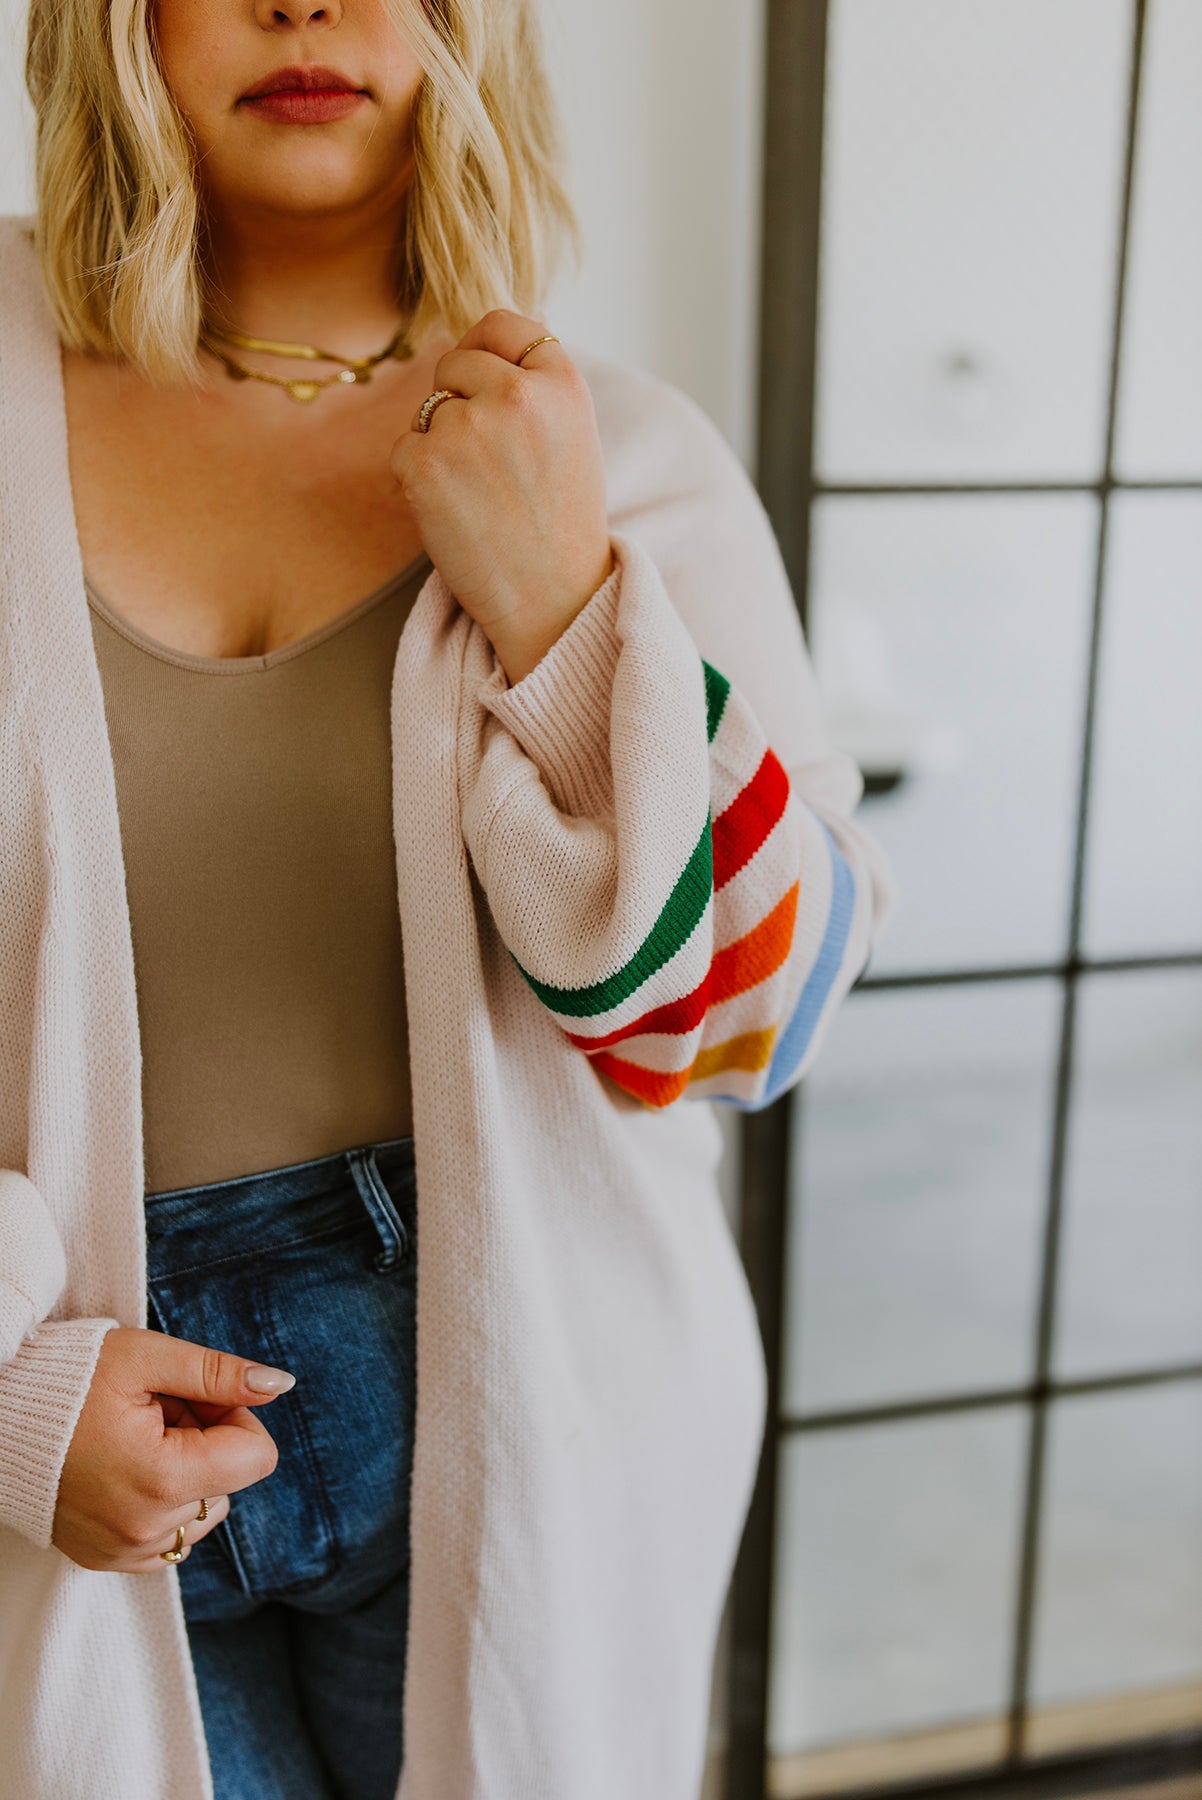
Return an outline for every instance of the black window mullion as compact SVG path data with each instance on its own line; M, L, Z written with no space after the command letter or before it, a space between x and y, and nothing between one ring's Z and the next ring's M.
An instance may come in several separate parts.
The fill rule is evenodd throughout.
M809 534L812 489L820 212L828 0L768 0L765 45L764 205L760 281L757 480L760 494L776 535L804 629L808 612ZM767 1367L767 1419L759 1466L732 1583L726 1800L762 1800L766 1791L769 1687L773 1607L785 1255L790 1196L789 1153L797 1132L803 1097L790 1093L762 1112L745 1116L742 1130L740 1248L757 1310Z
M1063 971L1064 987L1061 1039L1057 1062L1053 1134L1034 1355L1034 1397L1031 1403L1011 1683L1008 1762L1020 1763L1024 1756L1031 1695L1032 1659L1046 1495L1047 1444L1063 1224L1063 1194L1074 1072L1090 800L1093 772L1098 683L1114 469L1115 439L1146 14L1146 0L1134 0L1123 173L1115 275L1111 348L1101 482L1098 497L1098 527L1091 634L1089 647L1067 960Z
M1186 1382L1202 1382L1202 1363L1190 1362L1055 1380L990 1390L974 1390L887 1401L876 1404L781 1416L778 1421L778 1432L791 1435L862 1428L866 1426L927 1419L953 1413L986 1411L1003 1407L1049 1405L1059 1400Z

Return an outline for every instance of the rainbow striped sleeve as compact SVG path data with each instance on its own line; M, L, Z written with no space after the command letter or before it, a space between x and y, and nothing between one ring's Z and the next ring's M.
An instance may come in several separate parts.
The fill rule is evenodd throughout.
M803 1074L824 1011L859 971L846 967L856 895L852 870L825 822L794 793L788 776L743 698L721 673L703 660L709 771L709 805L686 859L649 930L619 967L588 985L561 988L538 978L517 962L527 982L567 1035L601 1073L651 1108L665 1108L683 1096L725 1101L750 1110L767 1105Z

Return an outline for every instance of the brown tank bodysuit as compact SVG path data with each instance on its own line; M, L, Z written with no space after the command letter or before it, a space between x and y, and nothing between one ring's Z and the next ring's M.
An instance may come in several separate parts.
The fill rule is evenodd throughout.
M390 695L399 632L432 565L424 554L359 603L308 635L263 657L207 658L182 653L157 642L120 617L89 582L88 597L112 750L132 929L141 1038L146 1190L151 1193L225 1180L412 1131L403 969L392 817Z

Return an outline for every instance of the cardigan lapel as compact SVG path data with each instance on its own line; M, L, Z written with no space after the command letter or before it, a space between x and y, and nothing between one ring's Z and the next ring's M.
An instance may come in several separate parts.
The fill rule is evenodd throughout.
M32 785L44 861L25 878L36 907L37 967L31 968L19 1041L28 1042L27 1170L58 1228L67 1250L67 1280L52 1317L115 1317L125 1326L146 1327L147 1317L140 1039L131 931L112 760L71 497L60 352L27 220L0 222L0 500L0 627L7 635L15 710L29 741ZM108 1781L115 1730L124 1729L120 1755L128 1791L212 1800L206 1747L178 1580L96 1575L18 1542L0 1546L6 1602L1 1661L19 1641L31 1663L9 1681L38 1678L39 1714L71 1695L67 1778L74 1793ZM89 1719L105 1745L91 1774L82 1773L92 1742ZM30 1704L20 1713L26 1730L36 1711ZM86 1677L71 1672L77 1658L87 1663Z
M87 1054L84 1116L65 1134L53 1106L32 1109L27 1171L58 1221L70 1218L78 1242L105 1243L108 1255L70 1258L64 1313L119 1316L125 1324L146 1324L140 1040L132 943L112 757L88 609L70 485L60 347L43 291L32 238L25 222L8 221L7 304L0 311L0 366L4 373L6 427L0 439L0 489L20 529L3 531L3 587L21 707L34 742L35 763L43 783L53 874L48 906L69 923L69 939L48 920L44 956L71 960L64 985L71 1015L54 1021L53 1068L65 1053Z

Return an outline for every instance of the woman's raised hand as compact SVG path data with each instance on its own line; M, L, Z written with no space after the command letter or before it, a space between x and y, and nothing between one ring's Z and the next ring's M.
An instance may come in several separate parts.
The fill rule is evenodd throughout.
M608 528L604 463L591 394L583 375L558 342L541 344L520 367L515 359L547 331L546 325L508 310L489 312L435 365L434 386L461 396L440 404L422 434L415 413L410 429L393 447L391 466L419 528L426 552L460 604L488 635L511 682L516 682L533 667L614 569Z
M279 1458L274 1441L249 1408L266 1403L295 1384L293 1376L247 1359L150 1330L116 1327L105 1334L94 1375L69 1446L60 1481L52 1535L52 1543L79 1566L96 1571L163 1572L171 1567L160 1555L175 1546L178 1526L185 1526L183 1555L228 1515L230 1494L270 1476ZM202 1497L208 1501L207 1518L197 1520Z

